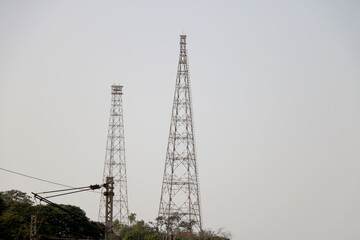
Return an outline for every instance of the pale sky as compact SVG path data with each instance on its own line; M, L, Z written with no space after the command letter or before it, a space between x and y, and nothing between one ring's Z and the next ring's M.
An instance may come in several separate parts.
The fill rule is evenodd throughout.
M247 0L225 1L32 1L0 0L0 167L71 186L84 186L101 182L102 178L110 105L110 85L116 83L124 85L123 94L129 204L130 212L137 213L138 218L151 221L157 217L179 52L179 34L187 34L189 65L191 77L196 142L198 158L204 228L222 228L233 233L234 239L259 240L359 240L360 234L360 1L337 0L273 1ZM28 193L59 189L60 187L0 171L0 191L17 189ZM84 209L90 218L97 220L99 195L95 193L84 193L55 199L55 202L77 205Z

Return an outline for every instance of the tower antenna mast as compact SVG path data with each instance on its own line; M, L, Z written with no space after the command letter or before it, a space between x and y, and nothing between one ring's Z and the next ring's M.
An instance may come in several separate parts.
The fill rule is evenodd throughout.
M116 84L111 86L111 105L109 123L104 167L103 176L103 182L106 182L109 177L113 177L113 190L114 194L113 199L113 220L119 219L120 224L128 224L128 217L129 213L128 206L127 178L126 171L125 150L124 131L122 100L122 88L124 87ZM107 205L106 198L102 191L99 210L99 222L106 222L105 209Z
M202 231L202 224L200 202L200 193L198 177L198 168L196 158L192 106L186 45L186 35L180 35L180 52L176 82L172 111L170 128L166 156L162 187L159 211L158 215L163 218L168 226L171 226L170 220L176 218L180 221L187 224L189 230Z

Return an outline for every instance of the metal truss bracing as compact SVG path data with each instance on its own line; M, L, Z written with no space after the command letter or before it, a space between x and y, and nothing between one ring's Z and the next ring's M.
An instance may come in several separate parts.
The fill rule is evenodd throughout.
M118 85L112 85L111 87L112 91L111 106L109 122L107 142L105 159L103 177L103 183L105 183L108 177L113 177L114 184L113 211L113 218L114 220L118 219L121 224L128 224L128 214L129 216L128 205L127 180L126 169L125 153L124 130L122 100L122 86ZM104 190L102 188L99 211L99 222L105 222L105 217L106 199L103 193Z
M105 240L112 240L113 238L113 198L114 194L113 189L114 191L114 186L113 177L107 177L106 180L106 191L104 194L106 199L105 200Z
M30 240L34 240L38 239L37 232L37 225L36 227L37 223L36 225L37 221L37 216L35 215L31 215L30 231Z
M161 196L158 216L169 222L173 217L180 218L179 221L189 225L192 230L201 231L202 225L200 202L200 194L198 176L198 168L196 158L194 133L192 109L191 94L190 87L186 45L186 35L180 35L180 53L174 98L172 112L169 136L166 157Z

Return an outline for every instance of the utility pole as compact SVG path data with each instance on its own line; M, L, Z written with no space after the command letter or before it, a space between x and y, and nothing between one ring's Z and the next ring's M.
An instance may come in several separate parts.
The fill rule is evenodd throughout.
M113 177L107 177L105 186L106 190L104 193L105 199L106 197L105 216L105 240L112 240L113 238L113 201L114 191L113 193L114 186Z
M113 220L118 219L120 224L128 224L128 217L129 213L128 206L127 183L125 152L124 129L122 101L122 86L118 85L111 85L111 105L109 122L107 142L103 176L103 182L107 181L107 177L113 177L114 196L113 199ZM99 222L106 222L105 209L107 204L106 197L102 194L100 199L99 216Z
M186 35L180 35L180 52L173 105L166 157L159 210L158 216L163 218L168 229L168 235L172 235L171 226L175 218L179 222L183 222L187 224L190 231L194 230L200 232L202 229L202 224L200 204L200 193L198 177L198 168L196 158L192 106L186 45Z

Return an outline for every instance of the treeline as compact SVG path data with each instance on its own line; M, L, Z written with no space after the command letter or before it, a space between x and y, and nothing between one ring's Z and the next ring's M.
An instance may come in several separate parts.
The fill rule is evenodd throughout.
M50 205L35 205L27 194L16 190L9 190L11 191L0 192L0 240L15 239L30 239L30 234L31 216L36 216L37 239L63 239L67 238L76 239L104 239L103 231L104 227L102 223L90 221L86 216L86 214L80 207L69 205L59 205L64 209L75 214L70 214L62 210ZM130 214L129 219L130 225L121 225L116 219L113 226L114 234L114 239L119 240L161 240L165 239L188 240L196 239L201 240L226 240L230 239L230 234L225 232L204 231L200 233L192 233L192 223L180 221L179 216L174 216L166 221L162 218L158 218L153 222L144 223L144 221L136 219L136 214ZM170 231L172 234L165 234Z
M178 240L228 240L231 238L231 234L220 230L216 232L209 230L198 233L193 233L191 230L194 223L190 222L190 223L182 221L180 217L176 215L172 217L166 221L161 217L156 218L155 222L150 222L146 223L142 220L138 221L136 219L136 214L130 214L129 218L130 222L130 225L123 225L119 224L118 220L115 220L113 228L116 239L131 240L161 240L165 239Z

